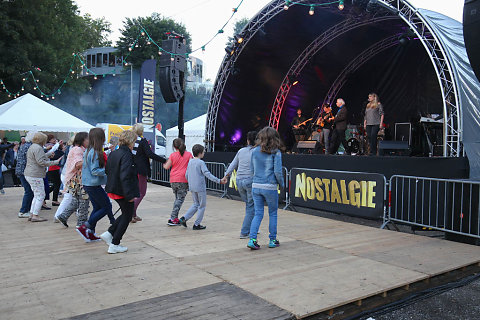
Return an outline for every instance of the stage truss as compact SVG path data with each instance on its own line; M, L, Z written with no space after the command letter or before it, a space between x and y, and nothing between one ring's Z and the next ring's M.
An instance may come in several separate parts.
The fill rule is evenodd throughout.
M292 65L283 80L273 104L269 125L278 129L283 107L293 82L313 56L319 52L324 46L337 37L355 28L389 19L402 19L421 42L430 58L436 74L442 95L444 119L444 147L443 152L444 156L457 157L462 156L461 135L462 127L457 84L453 70L442 45L426 21L418 11L405 0L378 0L377 5L387 10L376 10L368 18L360 19L349 18L331 28L318 37L303 51ZM220 103L225 85L234 67L235 62L249 41L262 27L266 23L278 14L284 11L285 0L276 0L271 2L260 11L242 30L243 42L235 46L235 52L226 55L219 70L209 104L206 127L206 146L208 151L214 151L215 145L215 132L217 116ZM335 5L322 7L323 10L338 10ZM329 93L339 91L334 87L340 85L335 82L330 89ZM292 4L304 2L311 3L315 1L300 0ZM326 97L332 99L331 95Z

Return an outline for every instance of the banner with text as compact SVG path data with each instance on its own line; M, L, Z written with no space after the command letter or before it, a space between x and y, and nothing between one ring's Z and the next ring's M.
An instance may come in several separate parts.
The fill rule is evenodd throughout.
M332 212L371 218L379 218L383 216L384 210L385 188L385 180L383 175L371 173L362 173L292 168L291 173L290 199L292 205L300 206Z
M227 194L233 196L240 196L236 182L236 177L237 173L236 168L232 173L229 179L227 186ZM286 192L287 189L278 187L279 199L279 201L284 202L285 202L287 197ZM284 184L288 189L288 177L286 168L282 168L282 171L284 180Z
M156 64L156 60L152 59L150 60L146 60L142 65L140 76L139 94L138 109L138 115L137 122L143 124L147 126L154 126L155 104L155 86Z

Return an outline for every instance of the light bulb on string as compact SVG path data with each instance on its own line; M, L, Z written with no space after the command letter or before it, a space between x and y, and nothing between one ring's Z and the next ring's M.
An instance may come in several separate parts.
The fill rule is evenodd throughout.
M202 52L205 52L205 46L202 46L201 48Z
M33 90L37 90L37 87L35 86L34 85Z
M95 80L97 80L97 76L95 74L94 79Z
M37 78L36 80L37 84L39 81Z
M174 61L175 60L173 55L171 55L171 61Z
M24 87L22 85L21 91L24 91Z
M22 78L22 81L25 81L26 79L27 78Z
M343 10L344 8L344 2L345 1L341 0L339 2L338 8L339 10Z
M46 100L49 100L49 97L47 95Z
M147 41L146 44L149 45L152 43L149 41Z
M115 77L116 75L117 74L113 73L112 76Z
M132 51L132 47L130 47L129 46L128 51Z
M52 100L56 99L54 98L56 97L52 96Z
M290 1L288 0L285 1L284 10L288 10L290 5Z
M71 70L71 73L74 74L76 72L73 70Z
M162 55L162 52L160 51L158 51L158 55Z
M310 6L309 15L314 15L314 6L312 6L314 5Z
M145 32L143 30L141 33L142 36L145 36Z

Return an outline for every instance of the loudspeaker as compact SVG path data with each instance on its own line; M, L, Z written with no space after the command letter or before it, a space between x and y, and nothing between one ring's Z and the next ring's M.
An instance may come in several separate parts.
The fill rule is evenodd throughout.
M294 152L306 154L317 154L321 153L322 149L322 146L320 142L316 141L299 141L294 148Z
M185 73L171 67L160 67L159 70L159 82L161 91L164 99L166 103L172 103L177 102L183 97L184 93L182 89L182 85L184 74Z
M381 156L385 155L396 156L407 156L411 153L410 152L408 141L379 141L379 145L378 149L380 157Z
M175 54L177 54L173 56L174 60L172 62L172 56L167 53L163 53L159 58L159 67L171 67L180 71L184 72L186 68L186 48L185 44L177 39L170 39L162 41L162 48L167 51Z
M480 80L480 39L479 35L480 27L480 0L466 0L464 5L463 18L463 27L464 39L465 45L470 62L472 68L478 80Z

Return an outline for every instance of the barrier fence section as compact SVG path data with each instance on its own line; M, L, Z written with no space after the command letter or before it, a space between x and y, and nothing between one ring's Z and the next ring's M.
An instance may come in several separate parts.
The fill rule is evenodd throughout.
M224 163L210 162L205 162L206 165L208 169L214 176L219 178L222 179L225 175L226 170L227 168L225 164ZM226 196L227 194L227 185L218 184L206 178L206 182L207 190L213 191L220 192L222 198Z
M154 160L152 164L152 169L151 180L157 182L158 182L170 185L170 170L163 169L163 164ZM222 163L210 162L205 162L208 169L215 177L223 178L226 170L226 166ZM221 185L206 179L207 190L215 191L222 193L223 198L226 194L226 185Z
M160 162L156 161L152 161L152 170L151 179L152 181L164 183L169 184L170 178L170 170L167 170L163 168L163 164Z
M390 205L387 220L382 227L391 222L429 228L440 231L462 235L476 238L480 238L480 221L479 217L480 199L480 182L462 180L440 179L398 175L393 175L390 180L389 192L390 196Z

